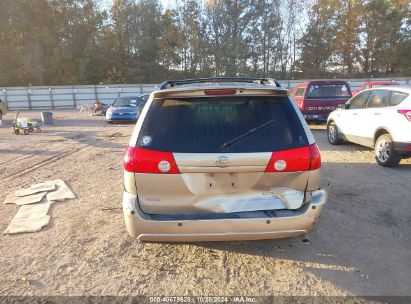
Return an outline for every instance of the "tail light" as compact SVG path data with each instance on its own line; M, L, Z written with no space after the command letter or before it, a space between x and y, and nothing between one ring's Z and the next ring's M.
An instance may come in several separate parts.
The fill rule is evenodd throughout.
M310 166L310 170L315 170L320 168L321 166L321 157L319 149L316 143L310 145L310 162L311 160Z
M411 110L400 109L399 111L398 109L398 113L403 114L409 122L410 120L411 122Z
M172 153L171 152L167 152L148 150L129 146L126 151L124 158L124 169L129 172L143 173L162 174L180 174L179 170Z
M300 110L304 110L305 105L304 104L304 100L303 98L299 106Z
M266 168L265 172L289 172L302 171L315 170L321 168L321 161L320 154L317 144L312 144L314 145L298 148L274 152L272 154L269 162Z

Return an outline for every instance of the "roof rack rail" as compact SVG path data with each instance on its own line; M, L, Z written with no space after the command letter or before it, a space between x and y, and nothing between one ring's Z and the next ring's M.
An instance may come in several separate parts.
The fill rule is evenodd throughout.
M277 87L281 87L281 84L277 80L270 78L257 78L235 77L213 77L211 78L200 78L180 80L168 80L163 82L160 86L160 90L174 87L180 85L199 83L214 82L236 82L253 83L257 83L265 85L273 85Z

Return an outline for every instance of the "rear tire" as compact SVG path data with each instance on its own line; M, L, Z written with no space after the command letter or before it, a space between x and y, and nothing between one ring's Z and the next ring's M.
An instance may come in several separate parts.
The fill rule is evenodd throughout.
M393 167L397 166L401 160L401 156L395 151L394 146L394 142L389 134L383 134L376 140L374 149L375 151L375 158L378 164L385 167Z
M335 145L339 145L342 143L342 139L341 139L339 134L337 125L333 122L332 122L327 125L327 137L330 144Z

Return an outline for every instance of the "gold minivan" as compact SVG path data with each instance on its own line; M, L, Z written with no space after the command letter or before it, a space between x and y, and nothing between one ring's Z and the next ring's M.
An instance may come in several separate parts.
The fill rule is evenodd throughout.
M271 239L305 235L313 230L327 202L327 191L320 188L320 152L302 114L288 96L288 91L278 86L277 82L267 78L208 78L164 82L160 89L151 94L138 120L124 157L124 180L123 209L127 230L132 236L144 241L175 241L179 242Z

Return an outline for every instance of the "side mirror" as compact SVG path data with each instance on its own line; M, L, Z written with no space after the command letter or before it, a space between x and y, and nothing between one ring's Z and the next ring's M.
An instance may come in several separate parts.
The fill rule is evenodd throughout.
M337 108L342 109L349 109L350 105L351 104L344 103L346 104L339 104L337 107Z

